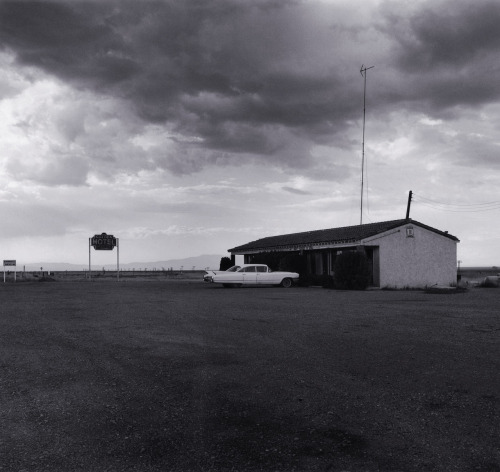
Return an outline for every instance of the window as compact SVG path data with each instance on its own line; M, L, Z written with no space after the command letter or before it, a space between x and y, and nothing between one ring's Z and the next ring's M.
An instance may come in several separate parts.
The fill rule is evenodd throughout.
M256 266L257 272L267 272L267 267L265 266Z

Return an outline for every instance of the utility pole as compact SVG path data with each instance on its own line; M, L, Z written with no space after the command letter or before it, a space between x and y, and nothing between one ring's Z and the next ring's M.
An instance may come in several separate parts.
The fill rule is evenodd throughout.
M360 225L362 225L363 215L363 201L364 179L365 155L365 130L366 108L366 84L367 70L374 68L376 66L366 67L362 64L360 71L361 74L364 78L364 86L363 109L363 126L362 149L362 156L361 189L361 193L360 216Z
M408 221L410 213L410 209L412 198L412 191L410 190L409 192L407 205L406 218Z

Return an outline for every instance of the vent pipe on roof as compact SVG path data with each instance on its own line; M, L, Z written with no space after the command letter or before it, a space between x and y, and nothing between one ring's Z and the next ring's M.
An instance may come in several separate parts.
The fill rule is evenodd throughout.
M406 218L408 221L410 213L410 209L412 198L412 191L410 190L409 192L407 205Z

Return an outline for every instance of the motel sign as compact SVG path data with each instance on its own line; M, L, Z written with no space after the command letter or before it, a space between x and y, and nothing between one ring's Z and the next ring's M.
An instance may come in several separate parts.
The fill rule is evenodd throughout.
M89 280L93 279L92 278L91 253L91 246L96 250L105 250L112 251L116 246L117 250L117 278L119 281L119 239L111 235L104 233L97 234L90 238L89 239Z
M91 239L91 246L96 250L112 250L116 247L117 243L117 239L112 235L107 235L105 232L100 235L94 235Z

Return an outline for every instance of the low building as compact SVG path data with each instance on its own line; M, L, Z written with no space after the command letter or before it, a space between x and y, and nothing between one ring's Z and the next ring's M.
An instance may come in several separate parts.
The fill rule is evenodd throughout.
M460 240L446 231L441 231L411 219L401 219L382 222L282 235L263 238L228 250L232 256L243 255L245 263L255 263L271 253L283 256L290 255L300 256L303 261L306 274L325 275L332 275L336 257L344 251L364 251L370 264L372 286L384 288L420 288L438 285L454 285L457 281L457 244Z

